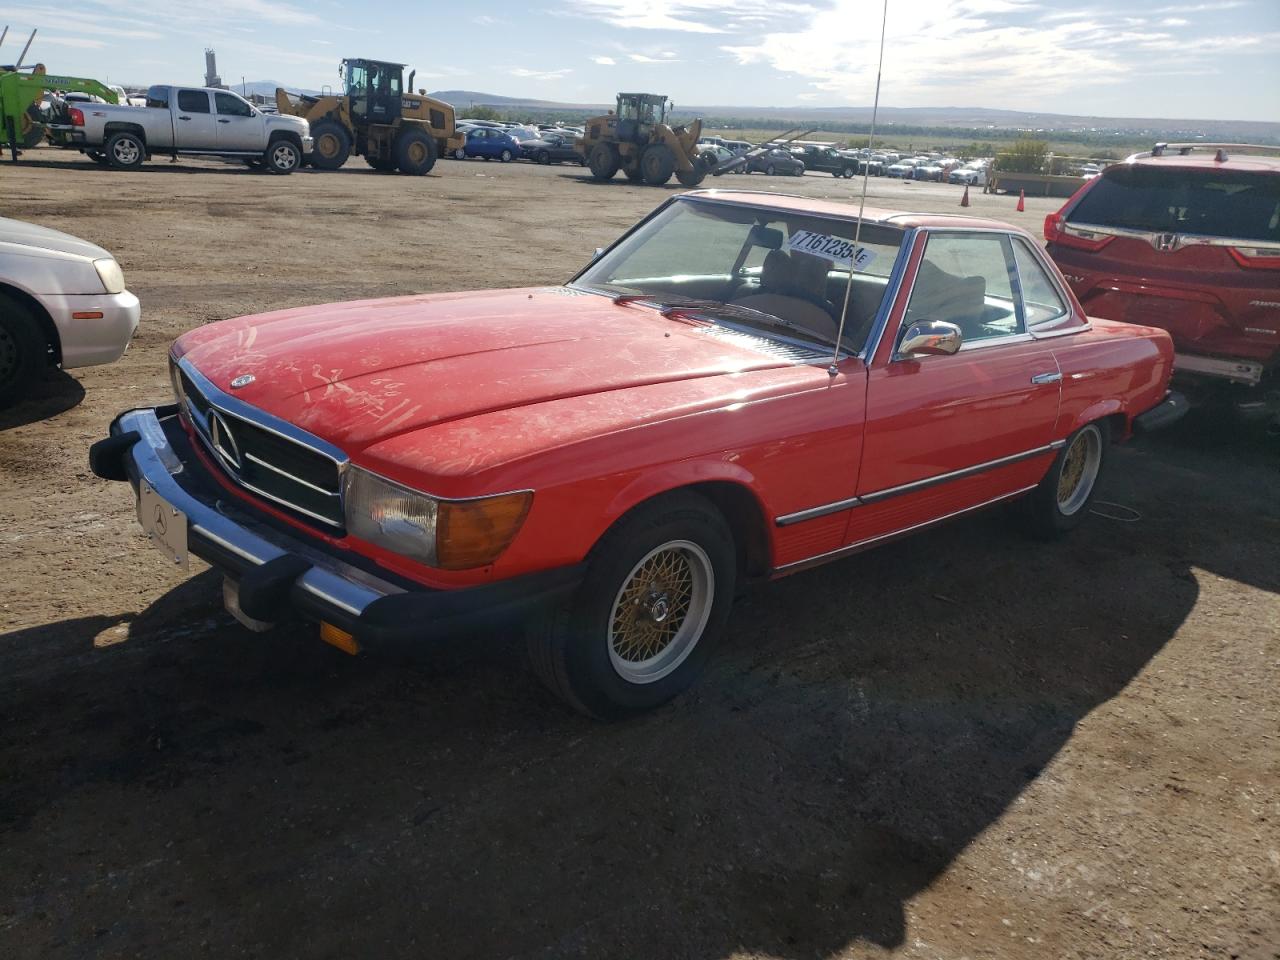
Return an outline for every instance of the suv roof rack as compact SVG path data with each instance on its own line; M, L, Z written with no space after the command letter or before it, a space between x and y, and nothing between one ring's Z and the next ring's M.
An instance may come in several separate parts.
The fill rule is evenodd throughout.
M1280 146L1238 143L1214 143L1208 142L1174 143L1159 142L1154 145L1152 150L1136 153L1126 158L1125 163L1145 158L1166 156L1173 152L1185 157L1194 151L1205 152L1211 151L1215 152L1214 162L1226 162L1229 158L1228 151L1251 152L1260 152L1269 154L1280 155Z

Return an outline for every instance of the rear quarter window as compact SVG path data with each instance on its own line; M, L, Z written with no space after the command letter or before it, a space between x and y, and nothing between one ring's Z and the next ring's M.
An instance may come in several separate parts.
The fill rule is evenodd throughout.
M1081 198L1067 216L1067 222L1157 232L1191 234L1266 242L1280 242L1280 174L1250 171L1210 170L1136 164L1109 168Z

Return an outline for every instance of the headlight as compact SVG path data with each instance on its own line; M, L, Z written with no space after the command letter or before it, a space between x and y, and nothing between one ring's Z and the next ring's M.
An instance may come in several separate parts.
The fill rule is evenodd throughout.
M441 569L458 570L484 566L494 561L510 543L523 523L533 496L528 491L460 501L441 500L403 486L357 467L350 467L344 481L345 520L348 533L393 552Z
M95 269L106 292L110 294L117 294L125 291L125 283L121 268L114 259L104 258L92 261Z

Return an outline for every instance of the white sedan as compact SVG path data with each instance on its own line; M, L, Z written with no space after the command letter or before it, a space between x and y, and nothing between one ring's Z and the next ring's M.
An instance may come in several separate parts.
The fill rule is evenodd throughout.
M114 362L124 353L139 323L140 309L138 298L126 290L122 270L112 255L96 245L61 232L12 219L0 218L0 407L21 399L34 381L50 367L72 368Z

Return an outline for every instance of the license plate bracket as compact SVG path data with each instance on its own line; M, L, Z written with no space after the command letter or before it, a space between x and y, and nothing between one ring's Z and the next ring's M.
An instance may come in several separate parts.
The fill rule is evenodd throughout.
M184 570L189 569L188 550L188 519L186 514L174 507L154 490L144 479L139 486L138 519L151 544L176 566Z

